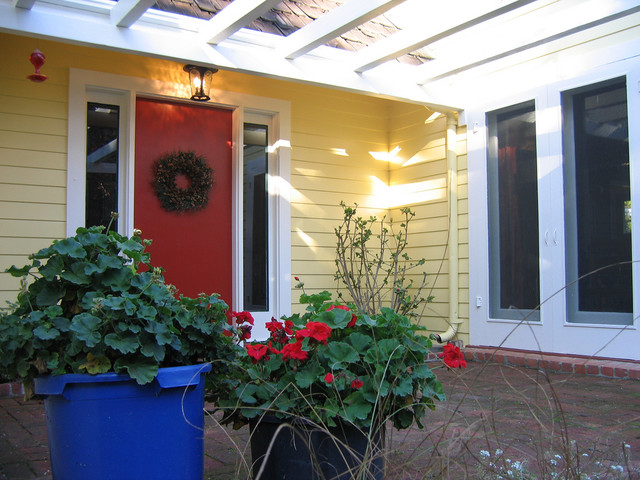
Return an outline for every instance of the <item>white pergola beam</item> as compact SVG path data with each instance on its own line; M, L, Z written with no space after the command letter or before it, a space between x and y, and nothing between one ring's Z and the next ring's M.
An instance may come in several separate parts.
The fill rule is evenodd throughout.
M380 40L374 44L364 48L355 54L355 60L353 66L354 71L361 73L376 67L382 64L449 36L534 2L538 0L516 0L494 9L479 11L466 11L452 10L448 18L438 19L431 19L428 24L438 28L434 31L425 26L419 28L415 27L409 30L404 30L386 38ZM480 1L477 5L481 10L484 4ZM457 9L458 5L451 2L450 6Z
M201 28L200 33L201 37L209 44L217 44L227 38L240 29L244 27L279 3L281 0L235 0L228 5L209 20L205 26Z
M365 2L361 0L351 0L325 14L298 30L289 35L278 50L286 59L294 59L308 52L341 34L378 16L393 7L406 0L369 0Z
M35 0L13 0L13 3L14 7L22 8L28 10L32 8L35 2Z
M503 30L500 36L483 35L481 40L476 41L474 49L461 49L460 45L469 42L470 38L462 38L443 48L438 60L417 67L416 81L421 85L449 76L528 51L532 52L539 48L573 35L602 26L610 26L615 29L614 22L640 13L640 7L635 0L619 0L605 4L598 0L576 0L572 8L554 9L557 5L550 5L546 11L540 10L512 24L508 31ZM526 27L531 24L539 25L536 38L532 38ZM508 43L503 42L504 37L511 39ZM455 59L450 55L455 51Z
M125 27L127 28L134 24L147 10L149 8L155 4L155 0L119 0L113 7L110 12L111 22L118 27Z

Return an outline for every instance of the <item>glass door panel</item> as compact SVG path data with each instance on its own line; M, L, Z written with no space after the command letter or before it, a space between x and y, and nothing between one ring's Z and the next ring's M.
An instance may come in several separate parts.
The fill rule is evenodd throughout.
M538 212L538 184L536 138L535 107L533 101L528 103L489 113L487 117L489 129L488 173L489 201L489 244L490 314L492 318L539 321L540 317L537 308L540 302L540 272Z
M630 175L629 170L629 133L627 112L626 83L624 79L563 93L565 165L564 169L565 189L567 299L568 322L628 325L632 323L631 219Z

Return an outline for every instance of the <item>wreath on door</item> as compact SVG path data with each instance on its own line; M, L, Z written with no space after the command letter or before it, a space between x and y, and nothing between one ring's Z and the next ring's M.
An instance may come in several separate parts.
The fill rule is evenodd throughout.
M168 211L180 212L201 210L207 206L209 199L209 192L214 182L214 173L204 157L197 155L192 151L179 151L164 155L153 163L153 180L152 184L162 207ZM177 179L179 175L184 175L190 184L185 189L178 186Z

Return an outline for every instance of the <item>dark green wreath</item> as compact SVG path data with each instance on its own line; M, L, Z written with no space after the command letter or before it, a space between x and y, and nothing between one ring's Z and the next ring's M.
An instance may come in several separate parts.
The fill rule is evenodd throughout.
M179 151L162 156L154 163L153 168L154 179L152 184L163 208L168 211L174 211L181 212L198 210L206 207L209 199L209 191L214 182L213 171L208 165L205 158L197 155L192 151ZM177 186L176 179L179 174L185 175L190 180L190 185L186 190Z

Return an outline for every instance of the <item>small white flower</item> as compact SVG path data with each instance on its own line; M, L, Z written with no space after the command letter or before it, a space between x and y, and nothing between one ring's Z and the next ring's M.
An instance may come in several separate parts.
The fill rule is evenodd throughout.
M612 471L621 473L625 470L624 469L622 466L618 465L613 465L610 467Z
M557 466L557 461L554 459L550 459L549 462L550 464L555 466L556 464Z
M562 459L562 457L558 454L557 454L553 456L557 459Z
M497 450L496 448L495 455L498 456L499 456L503 454L504 453L503 450L498 448Z
M482 457L486 457L486 458L490 457L490 453L489 452L485 450L481 450L480 453L480 454Z

